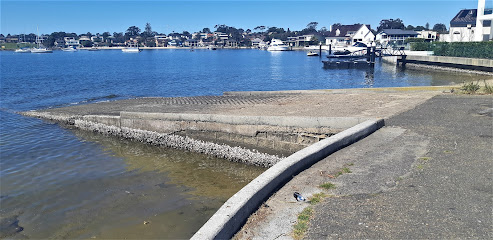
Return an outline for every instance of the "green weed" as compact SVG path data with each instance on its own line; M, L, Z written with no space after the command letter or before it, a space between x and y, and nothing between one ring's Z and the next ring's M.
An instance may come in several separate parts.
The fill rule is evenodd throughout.
M484 85L484 92L487 94L493 94L493 86L487 84L485 80Z
M326 183L322 184L318 187L328 190L337 188L336 187L336 185L332 183L328 182Z
M308 229L309 223L309 221L313 214L313 208L311 207L306 207L298 216L298 218L297 222L293 227L293 234L295 239L302 239L305 233Z
M480 83L469 82L471 83L464 83L461 87L460 89L465 93L468 94L473 94L477 93L477 91L481 88L479 84Z

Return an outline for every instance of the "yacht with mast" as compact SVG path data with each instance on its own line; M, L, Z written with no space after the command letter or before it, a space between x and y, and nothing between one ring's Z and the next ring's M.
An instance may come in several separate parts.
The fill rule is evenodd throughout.
M41 47L41 41L39 37L39 29L37 28L36 42L38 45L38 47L37 48L33 48L31 49L31 53L52 53L53 51L44 47Z

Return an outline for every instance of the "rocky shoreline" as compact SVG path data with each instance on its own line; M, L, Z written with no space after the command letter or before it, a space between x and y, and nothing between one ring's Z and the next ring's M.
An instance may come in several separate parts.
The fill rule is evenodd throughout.
M54 121L61 124L71 126L83 130L95 132L105 135L115 136L157 146L166 147L204 154L218 158L222 158L230 161L269 168L283 159L279 157L259 152L256 150L252 150L236 146L235 147L224 144L220 144L193 139L189 137L170 134L165 134L152 131L112 126L80 119L75 116L67 116L55 115L39 112L32 111L20 113L23 115Z

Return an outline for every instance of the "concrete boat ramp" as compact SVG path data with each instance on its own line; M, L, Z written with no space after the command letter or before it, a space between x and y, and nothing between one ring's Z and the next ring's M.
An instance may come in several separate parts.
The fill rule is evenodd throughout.
M231 238L237 232L236 238L291 238L290 233L297 214L307 206L293 200L292 192L297 191L308 197L320 191L317 187L319 182L345 166L362 163L359 159L365 159L367 149L371 154L378 155L378 149L393 154L385 155L387 160L369 164L365 167L378 166L389 170L388 174L380 175L370 182L371 176L362 174L355 182L369 182L363 188L372 188L371 193L394 187L396 182L387 180L404 176L412 164L425 153L430 139L407 131L401 127L386 127L367 138L381 145L377 147L366 142L351 148L354 153L354 160L328 160L327 156L354 143L381 128L386 120L413 109L435 97L448 96L452 87L440 87L322 90L259 92L228 92L221 96L178 97L172 98L142 98L104 102L60 108L24 112L23 115L53 120L83 129L135 139L152 144L205 153L230 160L263 166L270 168L229 199L203 227L194 235L193 239ZM292 179L302 171L317 175L318 178L305 177ZM349 186L346 193L357 194L363 192ZM325 165L324 170L318 170L317 164ZM372 181L380 182L371 187ZM326 235L310 235L318 238ZM411 158L412 162L403 160Z

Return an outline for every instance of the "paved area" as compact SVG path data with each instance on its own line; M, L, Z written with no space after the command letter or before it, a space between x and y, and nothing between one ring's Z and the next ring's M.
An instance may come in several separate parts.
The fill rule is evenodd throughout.
M89 114L102 115L119 115L119 111L140 112L192 113L253 116L290 116L323 117L387 117L411 108L442 92L442 89L433 91L390 91L386 92L350 90L339 93L322 93L315 91L306 91L302 94L285 92L262 94L262 92L251 96L238 95L218 96L179 97L167 98L158 97L148 98L142 98L113 101L51 109L43 109L39 111L72 115L85 115Z
M292 239L291 233L298 213L310 205L305 202L296 202L292 194L296 191L308 197L316 193L323 192L330 195L324 202L314 206L314 215L310 222L310 226L305 239L374 239L378 238L391 239L409 238L414 239L429 239L468 238L491 239L493 235L493 180L493 119L492 114L493 96L471 96L447 94L437 96L410 110L386 119L386 126L370 136L326 158L295 177L275 194L252 216L235 238L242 239ZM320 189L319 185L327 182L335 184L336 188L331 190ZM337 176L344 167L351 171Z
M292 193L299 192L308 197L322 191L332 196L314 207L314 213L306 239L403 238L493 238L492 229L493 186L491 179L493 168L493 117L488 109L493 108L493 96L468 96L443 93L444 89L427 91L374 89L370 91L348 90L341 92L330 92L306 91L302 93L257 93L253 95L238 95L168 98L145 98L116 101L54 109L42 110L62 114L93 114L118 115L120 111L193 113L256 116L370 117L386 119L386 127L366 138L328 157L296 176L275 194L254 214L236 237L240 239L290 239L293 225L299 212L310 204L303 202L296 202ZM330 190L320 189L320 183L333 182L337 188ZM351 173L336 174L346 167Z

